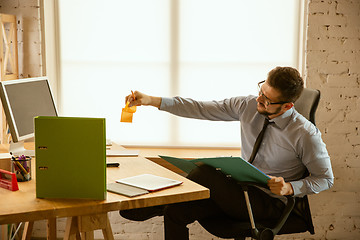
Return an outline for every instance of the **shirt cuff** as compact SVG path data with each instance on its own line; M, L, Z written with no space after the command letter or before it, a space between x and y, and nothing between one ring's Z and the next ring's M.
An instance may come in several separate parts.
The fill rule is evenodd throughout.
M292 185L293 191L294 191L293 196L298 197L302 197L306 195L306 187L304 182L300 180L298 181L293 181L289 183Z
M173 98L169 98L163 97L162 98L159 110L164 110L168 109L174 105L174 101Z

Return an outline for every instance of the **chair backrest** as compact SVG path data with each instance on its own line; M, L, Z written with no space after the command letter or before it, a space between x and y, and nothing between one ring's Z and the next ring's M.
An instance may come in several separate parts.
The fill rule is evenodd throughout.
M294 104L296 110L315 125L315 113L317 109L320 98L320 91L314 89L304 88L303 92L299 98ZM314 227L312 221L311 213L309 204L307 196L302 197L304 198L296 198L296 203L293 212L304 219L307 225L307 230L312 234L314 234ZM304 177L308 176L310 172L306 171ZM288 231L291 233L293 230Z
M302 93L300 97L296 101L294 104L296 110L302 115L314 124L315 124L315 114L320 98L320 91L315 89L305 88L304 88Z

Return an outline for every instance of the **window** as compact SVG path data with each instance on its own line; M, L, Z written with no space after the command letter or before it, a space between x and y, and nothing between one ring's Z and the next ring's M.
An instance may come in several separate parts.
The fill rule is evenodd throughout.
M133 124L120 123L121 110L124 105L124 98L133 90L138 90L151 95L167 97L178 95L199 100L220 100L224 98L241 95L256 94L257 82L266 79L267 73L276 66L289 66L298 67L300 20L299 0L280 0L272 1L262 0L250 1L226 0L134 0L130 1L108 0L103 2L91 0L60 0L59 5L60 45L60 62L61 70L59 111L62 116L106 117L107 137L124 145L232 146L240 146L240 129L239 122L214 122L179 118L151 107L139 107L134 116Z

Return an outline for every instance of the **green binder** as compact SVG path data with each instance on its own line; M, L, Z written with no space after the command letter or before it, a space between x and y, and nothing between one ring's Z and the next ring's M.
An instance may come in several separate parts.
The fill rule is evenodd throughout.
M165 160L187 173L197 167L196 163L203 163L209 165L222 171L224 174L229 175L234 179L238 181L249 182L255 182L260 183L266 185L266 183L271 178L251 164L239 157L225 157L205 158L201 158L189 160L178 158L171 157L167 156L159 156Z
M50 117L40 116L35 118L35 149L36 171L36 196L39 198L62 198L91 199L102 200L106 199L106 153L105 118L84 118L62 117Z

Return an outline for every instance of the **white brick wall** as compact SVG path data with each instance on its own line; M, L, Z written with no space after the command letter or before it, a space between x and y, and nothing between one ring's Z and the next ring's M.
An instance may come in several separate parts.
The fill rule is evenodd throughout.
M322 133L330 155L335 176L335 183L333 188L318 195L310 197L311 206L316 234L312 236L304 234L304 237L319 239L360 239L360 170L360 134L360 72L360 0L354 0L324 1L318 0L309 1L308 16L308 30L306 54L306 81L308 87L317 88L321 91L322 96L317 115L317 124Z
M18 54L19 78L23 78L36 77L42 76L41 49L40 19L39 0L0 0L0 12L13 15L16 15L17 21Z

